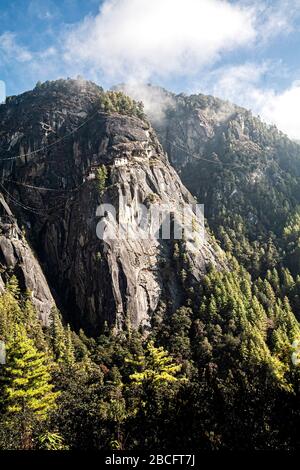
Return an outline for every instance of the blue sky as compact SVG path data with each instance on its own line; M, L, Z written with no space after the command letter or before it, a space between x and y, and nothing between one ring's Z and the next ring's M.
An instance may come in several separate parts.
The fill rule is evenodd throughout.
M248 108L268 122L273 122L292 137L300 139L300 121L297 113L300 108L300 0L102 0L0 0L0 80L5 83L7 95L16 94L32 88L38 80L43 81L80 74L99 83L106 88L120 82L138 83L150 82L164 86L175 92L197 92L210 93L235 102Z

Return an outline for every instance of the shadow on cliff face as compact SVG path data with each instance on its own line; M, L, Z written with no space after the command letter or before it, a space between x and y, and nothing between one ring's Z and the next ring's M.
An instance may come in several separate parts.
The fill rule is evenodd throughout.
M193 198L182 184L176 172L169 164L166 156L150 124L144 119L115 112L103 112L100 106L101 88L87 82L76 84L73 80L55 82L16 98L0 109L0 115L6 144L14 143L13 154L28 156L19 158L11 164L3 160L3 172L7 189L24 207L14 206L14 211L21 225L28 227L27 235L38 256L64 318L77 329L83 327L88 334L98 334L106 322L117 329L128 328L149 327L151 317L161 302L166 302L171 312L179 306L184 296L180 273L175 269L173 260L174 242L167 240L99 240L96 235L96 209L100 202L117 206L121 197L127 206L134 212L138 204L146 201L150 204L158 203L187 207ZM204 274L208 263L223 267L222 255L206 240L199 248L191 250L189 242L184 246L191 268L192 275L197 279ZM99 185L97 179L98 169L105 166L108 178ZM40 122L48 124L56 132L45 135L45 131ZM43 149L34 155L30 150L36 148ZM16 136L17 129L22 128L24 132ZM35 209L27 211L24 205ZM6 158L6 153L0 156Z

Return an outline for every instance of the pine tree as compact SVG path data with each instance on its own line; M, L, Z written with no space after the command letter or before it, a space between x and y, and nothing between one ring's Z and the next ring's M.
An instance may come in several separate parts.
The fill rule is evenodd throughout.
M177 381L176 375L181 371L181 364L176 364L170 356L168 352L163 349L163 347L155 348L153 341L149 341L147 345L145 354L136 358L137 359L131 360L127 359L127 362L131 363L134 367L135 371L129 378L138 385L146 384L159 385Z
M33 339L35 346L40 350L47 350L47 345L45 339L41 322L31 300L31 293L26 291L26 296L22 306L22 308L24 319L24 323L26 327L27 333L30 338Z
M62 324L61 317L59 311L55 308L53 308L50 315L50 339L55 359L59 362L65 358L66 352L65 333L64 328Z
M31 434L33 423L45 420L51 411L55 409L58 393L53 391L53 387L50 382L51 379L50 372L45 353L38 352L34 345L33 341L27 336L25 328L20 325L16 325L14 333L7 344L6 351L6 363L2 368L0 377L1 395L1 406L8 421L17 417L21 426L20 430L21 436L22 448L31 448Z
M65 358L65 362L68 364L74 364L75 360L75 356L74 352L75 350L73 342L72 333L71 329L69 324L67 325L66 334L65 332L66 337Z
M0 338L7 339L14 329L14 325L20 322L24 322L25 319L19 303L20 297L20 292L17 280L15 276L12 276L8 283L6 285L6 289L4 293L0 296Z
M282 291L284 295L285 295L289 294L295 283L295 282L289 270L290 269L284 268L282 270Z
M273 267L272 271L268 270L267 273L266 277L268 281L269 281L273 288L273 289L277 296L280 294L280 281L278 271L274 268Z
M107 177L108 177L108 173L107 169L105 165L101 165L97 170L96 175L96 183L98 191L100 194L101 195L105 189L106 185Z
M8 292L12 294L12 295L15 299L19 299L20 295L20 290L16 276L13 275L10 279L6 285L6 288Z

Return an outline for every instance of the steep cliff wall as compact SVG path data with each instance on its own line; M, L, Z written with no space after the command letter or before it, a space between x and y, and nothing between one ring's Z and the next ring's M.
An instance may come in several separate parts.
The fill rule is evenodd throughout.
M121 329L126 323L136 327L149 324L149 319L163 300L172 312L180 305L185 295L182 281L174 260L174 240L158 238L154 236L142 239L134 219L139 216L140 203L149 209L153 206L168 206L175 220L183 214L190 220L190 227L180 244L191 281L197 284L209 264L221 266L223 262L222 252L211 245L209 238L201 239L201 222L195 214L195 200L184 187L175 171L170 165L152 128L144 119L112 112L103 112L100 105L102 90L93 83L68 80L52 83L16 98L0 108L1 135L2 183L11 196L24 206L15 205L14 210L19 220L26 228L27 234L36 251L51 287L66 317L77 327L83 326L90 332L96 332L106 322ZM115 207L118 215L121 206L125 209L131 222L129 236L122 239L107 237L103 241L97 237L96 230L100 220L99 204L109 204ZM101 191L94 178L101 164L105 166L108 177ZM115 221L106 214L103 221L109 230L114 227Z
M0 292L4 290L6 281L13 275L17 276L22 290L30 293L32 301L43 324L47 325L49 321L49 316L55 304L46 279L38 261L27 241L24 234L20 229L9 207L5 201L2 195L0 195L0 275Z

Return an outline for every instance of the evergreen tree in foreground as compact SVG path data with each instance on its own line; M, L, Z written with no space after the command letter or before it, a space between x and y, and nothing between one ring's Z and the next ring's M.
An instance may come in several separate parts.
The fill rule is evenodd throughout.
M31 440L32 428L37 422L46 420L50 412L55 409L58 393L53 392L53 387L50 382L51 377L45 353L37 351L32 340L27 335L24 327L20 325L16 325L14 333L7 345L6 352L6 364L1 367L0 372L0 378L1 396L0 400L2 411L7 423L14 422L16 418L20 431L21 447L26 449L32 446Z

